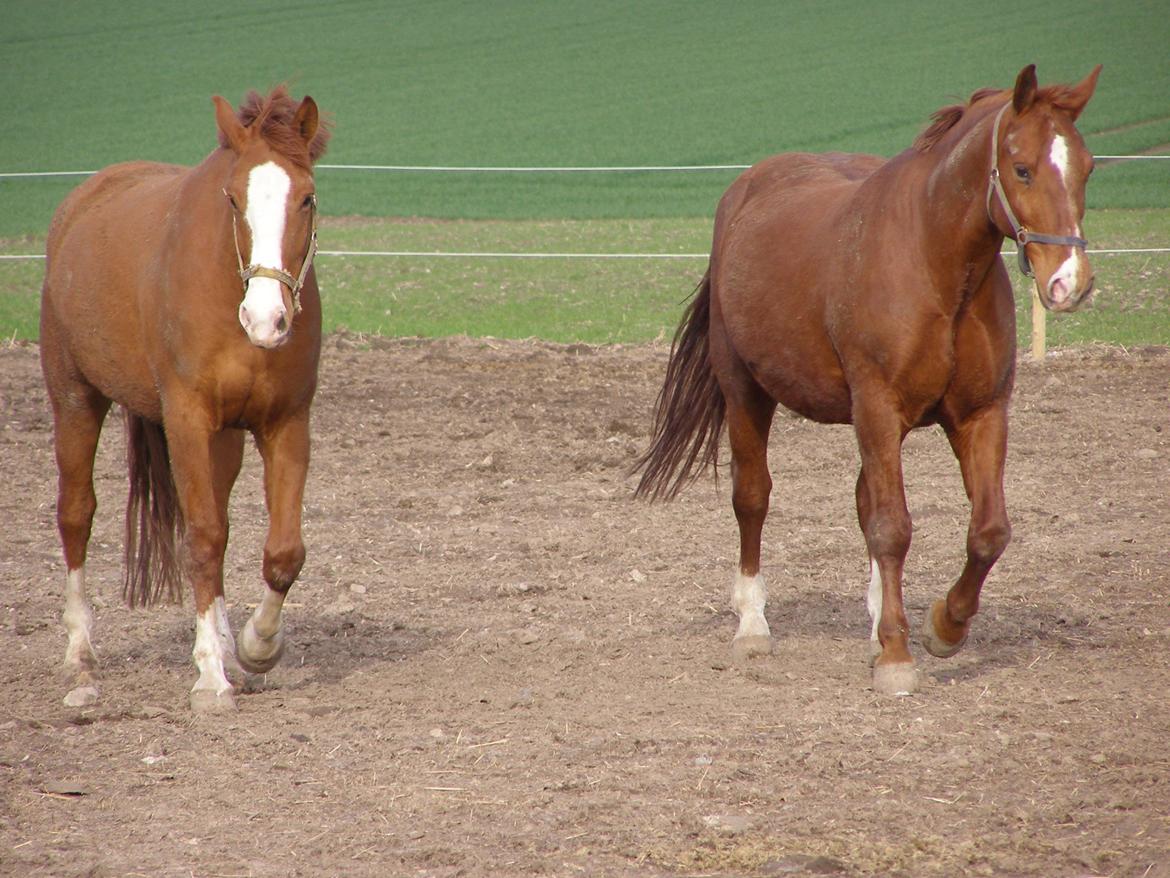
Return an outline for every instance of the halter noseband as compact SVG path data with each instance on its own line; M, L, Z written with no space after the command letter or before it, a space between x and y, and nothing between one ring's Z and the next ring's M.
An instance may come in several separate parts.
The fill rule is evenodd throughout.
M264 266L254 263L244 266L238 240L236 209L232 208L233 238L239 268L238 272L246 294L248 282L254 277L263 277L276 280L291 290L294 317L301 311L300 292L317 250L317 202L314 194L311 203L311 229L305 256L298 276L294 278L291 274L281 269Z
M1077 247L1084 251L1088 242L1081 237L1052 235L1032 232L1020 224L1008 200L1003 188L998 168L998 150L1000 121L1011 102L1008 102L998 113L995 118L991 143L991 166L989 184L987 194L987 213L994 225L995 221L991 214L992 200L993 193L997 196L1010 224L1017 247L1017 253L1020 270L1026 277L1035 277L1025 250L1027 243L1051 244Z

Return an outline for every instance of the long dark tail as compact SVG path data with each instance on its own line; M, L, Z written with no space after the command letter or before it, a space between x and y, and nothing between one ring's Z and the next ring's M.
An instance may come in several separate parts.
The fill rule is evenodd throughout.
M182 516L172 475L166 436L160 425L126 412L128 469L130 485L126 516L124 600L131 606L148 606L166 597L175 602L182 602L181 576L176 537L183 527Z
M709 363L710 273L709 269L699 284L675 334L663 386L657 398L651 447L636 461L634 471L642 470L642 476L635 493L635 497L648 496L653 500L674 498L685 485L696 478L708 466L715 467L720 436L725 416L725 400Z

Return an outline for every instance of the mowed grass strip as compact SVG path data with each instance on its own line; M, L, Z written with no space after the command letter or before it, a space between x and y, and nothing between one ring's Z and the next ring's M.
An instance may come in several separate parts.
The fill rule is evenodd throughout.
M505 256L319 256L318 265L327 331L342 329L361 334L437 337L454 335L537 338L558 342L629 343L671 338L684 306L706 268L705 254L710 245L709 219L506 221L389 220L327 217L322 222L321 241L323 251L372 252L670 254L688 258L512 258ZM1049 344L1063 346L1097 342L1127 345L1170 344L1170 253L1094 255L1098 289L1091 307L1073 315L1049 315ZM42 261L0 262L0 338L36 339ZM1084 224L1094 249L1164 247L1170 210L1090 210ZM1031 282L1017 275L1014 258L1006 260L1016 285L1021 345L1029 339ZM0 239L0 253L42 253L43 238Z

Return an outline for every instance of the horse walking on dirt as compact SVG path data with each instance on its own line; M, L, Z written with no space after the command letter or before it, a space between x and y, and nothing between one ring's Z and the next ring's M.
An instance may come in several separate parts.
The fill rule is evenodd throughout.
M140 161L107 167L73 191L56 212L49 231L40 330L42 365L52 407L59 482L57 517L67 568L63 621L68 632L65 664L76 680L64 702L78 707L98 700L98 661L91 643L92 612L86 596L85 561L96 504L92 473L99 434L112 402L126 410L130 487L127 523L125 596L132 605L147 605L164 595L181 599L181 578L191 580L197 621L193 657L200 673L189 698L196 712L235 708L228 671L262 673L274 667L282 652L281 607L305 560L300 511L309 460L309 412L317 381L321 326L320 300L312 262L316 247L316 200L312 165L323 154L329 135L310 96L296 103L280 86L266 96L251 92L237 113L221 96L213 98L220 145L196 168ZM223 562L228 534L228 499L242 463L246 429L252 433L262 458L269 527L263 558L264 597L234 642L224 601Z
M732 650L739 658L772 652L760 566L761 534L772 484L767 458L768 435L777 404L820 423L852 423L861 456L855 503L871 564L868 607L872 620L873 687L885 694L911 693L918 686L902 592L902 574L913 531L904 492L900 445L911 428L940 424L959 462L971 509L965 568L944 599L934 602L923 623L921 643L933 656L951 657L964 645L984 580L1011 538L1003 491L1009 403L1017 355L1013 290L999 250L1005 237L1016 240L1022 271L1035 276L1043 305L1054 311L1072 311L1088 297L1094 283L1082 232L1085 186L1094 162L1074 124L1095 90L1100 66L1078 84L1038 87L1034 65L1022 69L1012 90L980 89L966 104L941 109L912 147L891 159L842 153L777 155L752 166L733 183L717 206L709 267L677 331L657 406L652 445L640 460L639 495L671 498L706 465L715 466L722 427L726 423L731 450L732 501L740 532L740 557L731 602L740 619Z

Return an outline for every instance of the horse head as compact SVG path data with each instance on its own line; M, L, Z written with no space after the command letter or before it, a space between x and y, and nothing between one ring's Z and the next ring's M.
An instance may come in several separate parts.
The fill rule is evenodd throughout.
M1034 64L1020 71L1010 99L997 114L993 128L991 177L988 192L988 214L999 230L1017 242L1022 272L1035 276L1043 305L1054 311L1075 310L1091 292L1094 280L1081 227L1085 209L1085 187L1095 161L1074 124L1095 90L1100 64L1077 85L1038 88Z
M235 157L224 190L231 212L237 259L245 296L239 307L239 321L252 343L263 348L276 348L287 340L300 305L300 293L316 250L316 200L312 164L324 149L317 105L308 95L296 106L281 88L265 101L254 94L238 115L224 98L213 97L221 145Z

